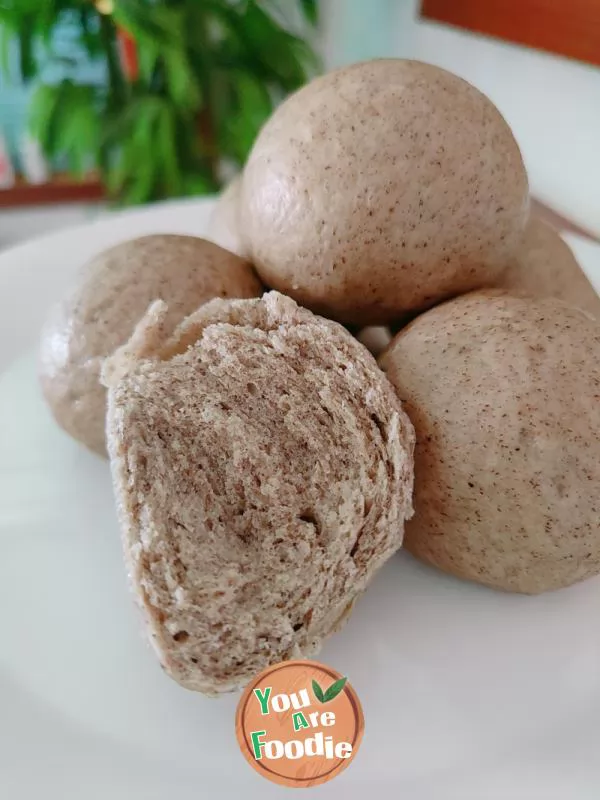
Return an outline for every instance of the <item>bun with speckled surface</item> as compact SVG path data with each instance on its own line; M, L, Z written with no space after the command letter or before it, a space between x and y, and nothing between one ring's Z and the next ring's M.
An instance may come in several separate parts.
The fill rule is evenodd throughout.
M457 294L492 284L518 249L529 213L528 182L521 155L510 129L494 105L469 83L433 65L398 59L381 59L354 65L320 77L287 99L262 128L245 167L240 208L241 227L250 257L264 282L317 312L345 323L364 325L383 324Z
M212 241L231 252L242 257L246 258L246 248L242 240L240 231L239 208L242 176L238 175L226 187L217 200L209 221L207 234Z
M600 325L590 314L552 299L517 298L497 292L477 292L455 299L421 315L397 336L380 360L414 424L417 436L415 455L415 517L407 526L404 546L416 556L455 575L501 589L533 594L566 586L600 573Z
M569 304L588 311L600 319L600 298L576 260L570 248L555 229L537 216L532 216L527 226L523 242L516 255L500 281L500 287L514 293L525 293L535 297L555 297Z
M317 317L274 291L259 300L213 301L185 320L166 343L162 334L165 304L153 304L131 341L106 362L103 378L110 387L107 433L126 561L134 590L159 659L170 676L189 689L215 694L243 686L259 671L280 660L310 656L339 625L378 569L401 545L405 519L411 515L414 431L393 389L366 349L338 324Z
M128 241L100 254L86 265L79 276L78 283L67 299L53 309L42 332L40 360L41 385L46 400L58 424L69 434L95 452L105 455L106 392L99 380L103 360L129 339L136 325L153 300L162 299L170 305L165 325L172 329L184 317L203 303L216 297L251 297L260 295L262 287L250 264L231 253L201 238L173 235L154 235Z

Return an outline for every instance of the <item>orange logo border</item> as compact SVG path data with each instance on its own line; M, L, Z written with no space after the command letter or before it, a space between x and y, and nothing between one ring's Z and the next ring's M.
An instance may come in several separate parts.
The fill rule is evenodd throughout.
M246 728L245 722L250 700L255 698L254 690L275 674L280 674L286 670L302 668L315 673L324 673L334 680L339 680L343 676L332 668L320 662L312 660L291 660L272 665L261 672L246 687L238 704L236 715L236 737L243 755L250 765L265 778L279 785L294 787L306 787L320 785L331 780L347 768L354 758L361 744L365 727L363 710L359 699L353 687L347 682L342 690L351 705L354 716L354 732L351 740L352 752L351 757L336 759L336 763L326 772L304 778L295 778L280 774L263 760L255 758L249 732Z

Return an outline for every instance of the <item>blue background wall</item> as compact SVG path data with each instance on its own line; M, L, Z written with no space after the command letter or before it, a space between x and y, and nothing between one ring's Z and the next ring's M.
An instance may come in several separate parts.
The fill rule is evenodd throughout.
M8 77L0 72L0 128L8 141L11 154L14 154L19 135L25 126L27 104L30 92L21 86L12 84Z

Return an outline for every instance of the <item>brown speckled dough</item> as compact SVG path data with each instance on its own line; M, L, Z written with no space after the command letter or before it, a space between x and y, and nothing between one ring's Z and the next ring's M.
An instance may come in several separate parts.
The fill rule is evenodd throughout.
M414 61L386 59L362 63L325 75L299 91L279 107L260 133L245 168L240 210L242 230L248 242L250 257L265 282L314 310L347 323L382 324L444 298L492 283L517 249L528 215L528 182L519 150L511 131L493 104L470 84L439 68Z
M338 626L377 570L401 546L404 521L411 513L414 431L391 386L368 352L342 327L300 308L290 299L273 292L259 300L211 302L182 324L172 340L151 356L154 327L161 329L164 308L155 303L136 331L135 340L106 363L103 379L110 384L107 434L128 571L156 651L167 673L187 688L213 694L242 686L270 663L312 655Z
M214 297L252 297L261 294L261 286L251 266L236 256L205 240L194 237L171 235L154 235L121 244L95 257L83 270L77 286L68 298L54 308L42 332L40 363L41 382L44 395L58 424L72 436L99 454L105 454L105 436L106 392L98 381L103 359L130 338L137 323L153 300L161 299L169 303L169 314L164 324L172 330L183 317Z
M415 475L415 517L406 527L405 546L418 557L456 575L501 589L532 594L563 587L600 573L600 325L591 315L552 299L534 300L487 292L469 294L425 313L399 334L381 360L416 428Z
M209 222L207 235L210 239L220 246L242 257L246 257L246 250L240 234L239 207L242 175L233 179L218 198Z
M498 285L510 292L524 293L540 297L555 297L569 304L586 310L600 318L600 298L576 260L571 250L555 229L536 216L532 216L527 226L523 243L514 259Z

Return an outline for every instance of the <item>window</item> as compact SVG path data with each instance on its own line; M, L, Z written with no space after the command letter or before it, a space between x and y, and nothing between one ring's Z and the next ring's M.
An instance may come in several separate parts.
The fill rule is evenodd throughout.
M595 64L600 66L600 2L596 0L509 0L422 0L422 16L477 32Z

